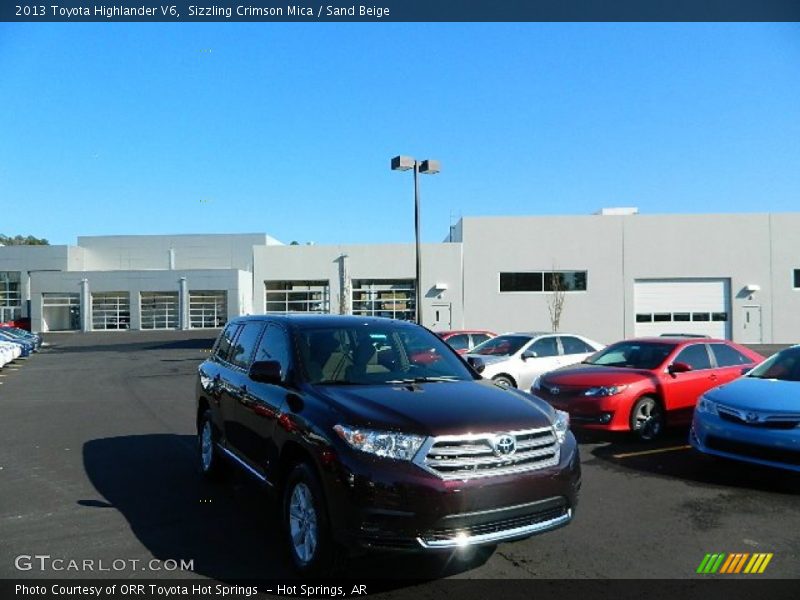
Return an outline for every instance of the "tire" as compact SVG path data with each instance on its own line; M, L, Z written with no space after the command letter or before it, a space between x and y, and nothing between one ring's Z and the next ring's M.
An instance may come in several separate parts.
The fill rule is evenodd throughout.
M509 376L505 375L497 375L492 378L492 382L493 381L500 385L504 387L511 388L515 388L517 387L514 381Z
M282 521L288 554L300 575L331 575L334 569L334 546L330 531L327 509L321 484L313 468L305 463L300 463L291 470L283 490L283 500Z
M228 465L218 448L216 444L218 439L211 417L211 410L207 409L202 415L199 423L197 441L198 467L202 475L209 480L213 480L221 478L226 472Z
M630 419L629 423L631 431L638 440L642 442L652 442L659 438L665 427L665 417L663 408L658 400L652 396L643 396L637 400L631 410Z

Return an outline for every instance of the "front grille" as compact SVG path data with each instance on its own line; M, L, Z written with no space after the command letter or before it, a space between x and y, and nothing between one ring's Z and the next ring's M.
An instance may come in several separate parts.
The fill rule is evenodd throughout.
M786 448L777 448L726 439L711 435L706 438L706 444L709 448L725 452L759 459L772 462L796 465L800 465L800 450L793 450Z
M722 405L717 405L718 412L720 419L746 426L771 429L779 429L783 430L792 429L800 425L800 414L769 414L757 413L733 408ZM747 420L747 414L755 415L755 420Z
M526 527L560 518L567 514L566 505L531 514L475 525L457 528L437 528L425 532L419 537L427 543L438 541L451 540L461 536L471 537L485 535L497 534L516 529Z
M547 427L541 429L502 433L496 433L460 436L443 436L434 438L427 443L427 450L423 449L420 464L426 469L444 479L466 479L500 475L550 467L559 463L560 449L552 428ZM504 436L510 436L514 441L514 451L504 454L498 446L498 440Z

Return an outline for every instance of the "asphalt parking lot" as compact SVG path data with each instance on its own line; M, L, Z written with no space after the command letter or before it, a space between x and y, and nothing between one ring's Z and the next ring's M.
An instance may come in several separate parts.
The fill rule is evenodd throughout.
M194 468L194 373L212 343L215 332L136 332L48 335L49 348L0 374L0 577L135 577L282 578L292 574L278 543L273 500L242 475L228 485L204 484ZM675 431L654 448L625 440L582 440L583 490L576 520L566 528L447 565L426 563L415 557L371 556L352 561L349 575L387 577L402 573L469 578L691 578L706 553L769 552L775 555L762 577L800 577L800 475L733 463L702 461L685 447L686 431ZM47 570L18 571L14 559L22 554L105 561L193 560L190 572L152 571L142 574L138 565L119 572L79 573Z

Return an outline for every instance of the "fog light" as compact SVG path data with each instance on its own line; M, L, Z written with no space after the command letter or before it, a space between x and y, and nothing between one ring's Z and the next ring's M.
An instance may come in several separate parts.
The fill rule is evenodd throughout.
M613 414L614 413L602 413L598 419L601 424L607 424L612 420Z
M467 534L463 532L460 532L456 535L455 540L456 544L460 547L465 547L468 543L468 538Z

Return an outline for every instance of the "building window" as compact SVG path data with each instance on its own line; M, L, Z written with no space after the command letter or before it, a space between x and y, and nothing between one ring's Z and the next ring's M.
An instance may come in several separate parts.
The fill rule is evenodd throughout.
M413 280L353 280L352 300L353 315L386 317L403 320L413 320L415 316L415 284Z
M500 272L500 292L551 292L559 290L574 292L587 291L588 271L539 271L535 272Z
M22 299L20 283L21 277L21 273L16 271L0 271L0 322L5 322L21 318Z
M793 287L796 289L800 289L800 269L794 269L793 274Z
M330 294L328 281L265 281L266 298L265 303L265 312L285 312L330 313L330 303L329 298Z

